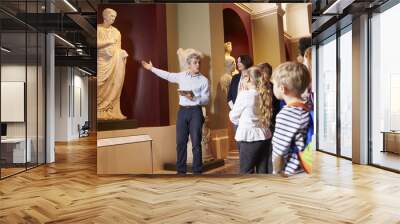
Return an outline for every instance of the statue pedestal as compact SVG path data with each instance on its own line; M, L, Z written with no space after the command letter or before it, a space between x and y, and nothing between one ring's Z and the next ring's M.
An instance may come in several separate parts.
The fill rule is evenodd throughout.
M203 162L203 173L207 171L221 167L225 165L224 160L222 159L214 159ZM167 163L165 164L164 165L164 169L167 170L172 171L176 171L176 163ZM187 171L188 173L192 173L192 163L187 162ZM204 159L202 160L204 161Z
M100 131L121 130L126 129L133 129L138 127L137 120L133 119L130 120L98 120L97 123L97 130Z

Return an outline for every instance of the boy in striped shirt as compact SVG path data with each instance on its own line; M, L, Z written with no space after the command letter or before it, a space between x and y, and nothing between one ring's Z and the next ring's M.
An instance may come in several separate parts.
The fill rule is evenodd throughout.
M276 117L275 129L272 140L273 152L272 156L273 164L273 173L276 174L290 175L303 171L298 154L301 151L305 149L305 143L309 122L309 115L308 108L301 96L311 82L311 78L307 67L302 64L293 62L287 62L278 66L273 73L271 80L273 84L273 92L277 99L284 100L286 104L280 111Z

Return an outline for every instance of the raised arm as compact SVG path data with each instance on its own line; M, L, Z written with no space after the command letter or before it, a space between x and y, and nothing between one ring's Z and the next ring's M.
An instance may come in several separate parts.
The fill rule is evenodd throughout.
M161 78L162 78L170 82L174 83L178 83L179 81L179 77L180 77L178 73L171 73L167 71L162 70L154 67L153 66L150 60L149 63L142 61L142 65L145 69L150 71L152 72Z

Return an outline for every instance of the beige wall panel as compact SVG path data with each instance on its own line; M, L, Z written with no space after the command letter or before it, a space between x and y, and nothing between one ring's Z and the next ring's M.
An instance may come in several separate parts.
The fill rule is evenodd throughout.
M97 139L117 137L131 136L136 135L148 135L153 139L152 143L154 170L155 172L163 170L164 163L176 163L176 125L169 125L171 126L154 127L150 127L124 130L106 131L97 132Z
M109 146L105 147L101 147L97 148L97 173L100 174L152 174L152 166L151 145L151 141L145 141L147 142L142 142Z
M228 114L229 112L225 94L223 94L219 81L224 73L224 66L225 60L224 51L223 12L223 8L221 4L209 4L210 12L210 21L212 21L210 25L211 47L211 56L212 54L211 66L212 70L211 71L210 81L212 94L212 102L209 113L211 122L210 123L210 128L215 129L226 129L229 121Z
M178 38L177 15L177 4L166 4L166 8L167 30L167 43L168 65L168 71L179 71L179 67L177 54L178 44ZM177 92L178 86L177 84L169 83L168 82L169 104L169 119L170 125L176 124L177 111L179 107L179 101Z
M282 17L276 13L274 13L269 15L259 18L252 20L253 41L253 49L254 63L257 64L267 62L271 64L274 69L277 66L281 63L285 61L284 39L283 30L283 21Z
M215 129L226 128L227 114L226 100L220 94L218 90L219 79L224 74L224 51L223 16L222 11L223 9L221 4L210 4L206 3L196 4L167 4L167 30L168 52L168 69L171 71L179 71L178 61L176 53L178 48L194 48L202 52L204 55L201 66L201 72L209 79L210 89L210 101L208 106L207 115L210 116L210 128ZM179 107L178 102L178 96L176 92L177 85L173 84L169 84L170 116L170 124L175 124L177 111Z

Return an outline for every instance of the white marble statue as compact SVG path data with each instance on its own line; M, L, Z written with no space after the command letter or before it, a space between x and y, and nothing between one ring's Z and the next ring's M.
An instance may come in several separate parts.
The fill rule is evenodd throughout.
M238 72L236 69L236 62L234 58L230 55L232 50L232 46L231 42L227 42L224 44L225 54L225 61L224 66L225 70L223 75L221 76L220 81L221 88L224 95L227 95L230 85L231 80L233 75L237 74Z
M236 69L237 65L236 67L236 62L235 58L231 56L231 54L233 47L231 42L227 42L224 44L225 54L225 61L233 61L234 67L234 72L233 70L232 75L238 74L240 72Z
M200 52L192 48L182 49L184 48L179 48L177 51L178 58L180 69L180 71L186 71L188 66L186 58L193 53L197 53L198 54L202 57L203 57L203 54Z
M111 24L113 24L117 15L115 10L108 8L103 11L103 23L97 25L97 47L98 49L97 58L97 115L99 120L122 120L127 118L122 113L120 107L120 97L124 82L126 62L128 55L126 51L121 48L121 33Z
M202 154L202 159L203 163L208 161L213 160L213 156L211 154L211 150L210 146L211 144L211 130L209 126L209 118L206 114L206 111L204 107L203 108L203 114L205 118L204 123L202 129L202 141L201 141L203 156Z

